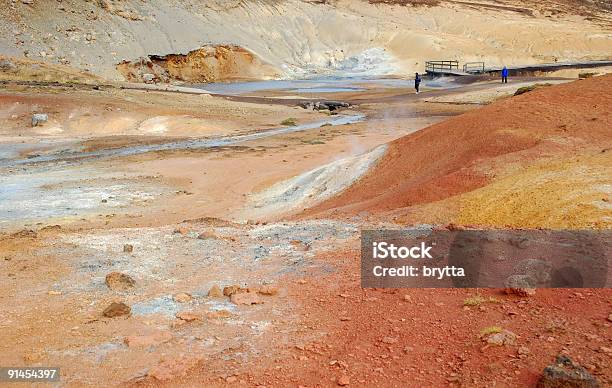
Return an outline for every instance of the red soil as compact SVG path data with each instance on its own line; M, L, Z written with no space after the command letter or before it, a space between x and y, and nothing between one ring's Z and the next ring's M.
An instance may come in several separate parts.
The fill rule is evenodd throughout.
M452 289L362 289L359 280L359 251L350 250L336 252L318 258L322 264L333 262L339 270L327 275L307 274L306 281L291 279L283 285L289 300L300 302L300 328L294 331L276 330L268 337L269 349L261 349L261 357L240 360L210 359L190 371L188 376L174 380L165 386L204 386L327 387L347 384L352 387L450 387L520 387L535 386L543 369L562 352L585 367L606 387L612 380L612 371L609 366L612 327L609 319L612 290L539 289L535 296L524 298L505 294L498 290ZM507 346L488 346L481 338L481 330L493 326L501 327L518 335L516 344ZM465 299L477 295L493 300L476 306L464 307ZM149 379L145 385L161 385Z
M546 147L544 140L553 138L572 139L569 143L596 146L611 142L611 127L610 108L612 104L612 74L556 86L542 87L535 90L450 119L399 139L391 143L385 156L365 177L339 195L307 211L306 215L320 214L349 215L363 211L382 212L440 200L484 186L492 179L491 171L494 159L512 154L512 162L518 162L537 158L541 153L541 148L536 152L527 152L535 147Z

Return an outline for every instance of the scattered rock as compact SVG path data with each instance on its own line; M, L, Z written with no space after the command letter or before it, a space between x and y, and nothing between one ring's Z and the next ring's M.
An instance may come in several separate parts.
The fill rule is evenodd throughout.
M108 288L114 291L124 291L134 287L135 285L135 281L133 278L126 274L118 272L113 272L106 275L105 282Z
M173 297L174 301L181 303L185 303L189 302L193 299L191 295L187 293L179 293Z
M305 109L309 110L313 110L314 108L314 103L310 101L306 101L298 104L298 106L299 106Z
M309 101L300 103L299 106L305 109L319 110L325 110L334 111L338 110L342 108L346 108L350 107L350 103L339 101L331 101L319 101L313 102Z
M146 335L134 336L129 336L124 339L124 343L129 347L134 348L146 348L170 341L173 337L171 333L167 331L159 331L154 333Z
M125 244L123 248L123 252L128 253L132 253L134 248L133 245L129 244Z
M254 292L241 292L232 294L230 298L231 302L237 305L245 305L264 304L260 297L258 293Z
M508 345L513 345L518 337L517 335L512 332L508 330L503 330L498 333L493 333L485 337L487 344L499 346Z
M561 387L574 388L595 388L600 386L597 380L583 367L575 363L567 356L563 355L558 355L554 363L546 367L537 385L538 388L557 388Z
M270 285L263 285L258 291L259 293L263 295L272 296L277 295L279 290L278 289L276 286Z
M189 233L189 229L188 229L184 227L177 227L173 232L173 234L177 234L186 235Z
M300 240L293 240L289 243L294 247L295 250L304 252L310 250L310 245Z
M180 312L176 314L176 316L177 318L184 321L189 322L195 321L201 319L199 315L189 312Z
M608 321L612 322L612 313L610 314L609 315L607 319Z
M338 378L337 383L340 386L346 386L350 384L350 380L348 376L347 375L343 375Z
M380 341L386 344L394 344L398 342L398 340L397 338L389 337L385 337Z
M197 238L201 240L212 239L217 239L217 236L212 232L203 232L199 234Z
M42 113L32 114L31 125L32 127L36 127L48 121L48 115Z
M103 312L103 316L111 318L128 315L131 313L131 308L124 303L120 302L112 302Z
M232 286L228 286L224 287L223 291L223 295L227 296L231 296L241 291L243 289L238 285L230 285Z
M215 298L219 298L224 296L225 294L225 290L223 291L221 291L220 287L216 284L214 284L211 288L208 293L208 297Z
M536 291L534 286L535 282L533 279L526 275L512 275L506 279L505 284L505 292L508 294L513 294L525 297L535 295Z

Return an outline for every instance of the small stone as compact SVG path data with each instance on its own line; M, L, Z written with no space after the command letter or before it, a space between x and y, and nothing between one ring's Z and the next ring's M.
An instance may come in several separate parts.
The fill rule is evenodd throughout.
M62 292L60 291L50 291L49 290L48 295L57 296L62 294Z
M506 294L513 294L524 297L533 296L536 292L536 288L534 287L535 281L531 277L524 275L512 275L506 279L505 284L506 288L505 289Z
M278 294L278 288L272 285L263 285L258 291L260 294L269 296L273 296Z
M609 315L607 319L608 321L612 322L612 313L610 314Z
M228 296L232 296L232 295L241 291L241 287L238 285L230 285L232 286L228 286L224 287L223 291L223 295Z
M228 383L234 383L238 381L238 378L235 376L231 376L227 377L225 381Z
M103 312L103 316L111 318L128 315L131 313L131 308L124 303L120 302L112 302Z
M210 232L203 232L199 234L197 238L201 240L212 239L217 239L217 237L214 233Z
M389 337L385 337L380 341L386 344L394 344L398 342L398 340L397 338Z
M406 302L412 302L412 299L410 295L407 294L403 296L403 300Z
M123 252L126 253L132 253L134 248L133 245L129 244L125 244L123 247Z
M200 317L196 314L189 312L180 312L176 314L176 317L181 320L188 322L192 322L200 319Z
M123 273L117 272L113 272L106 275L105 282L108 288L115 291L124 291L134 287L135 285L135 280L128 275Z
M179 303L185 303L189 302L193 299L191 295L187 293L179 293L173 297L174 301L178 302Z
M178 227L172 232L175 234L185 235L189 233L189 230L187 228L183 227Z
M517 351L517 354L520 356L526 356L530 354L530 349L524 346L520 346Z
M230 298L231 302L237 305L246 305L263 304L263 302L259 296L259 294L255 292L243 292L237 293L232 294Z
M486 337L486 342L489 344L498 346L509 345L513 345L518 337L517 335L512 332L508 330L503 330L498 333L493 333Z
M348 376L347 375L343 375L339 377L337 383L340 386L346 386L350 384L350 380Z
M219 298L224 296L224 293L217 284L214 284L211 288L208 293L208 297L215 298Z
M39 113L37 114L33 114L31 120L31 125L32 127L36 127L48 121L48 116L47 114Z
M300 240L293 240L289 243L294 247L295 250L300 251L306 251L310 250L310 245Z

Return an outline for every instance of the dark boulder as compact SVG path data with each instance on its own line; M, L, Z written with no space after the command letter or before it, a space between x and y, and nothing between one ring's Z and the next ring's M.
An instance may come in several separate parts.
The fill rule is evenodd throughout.
M546 367L537 385L538 388L596 388L600 386L597 380L583 367L575 363L568 357L564 355L558 355L554 363Z

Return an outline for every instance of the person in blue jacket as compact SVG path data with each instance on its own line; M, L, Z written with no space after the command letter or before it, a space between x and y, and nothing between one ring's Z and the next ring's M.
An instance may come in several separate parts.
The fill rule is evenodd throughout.
M416 73L415 74L415 84L416 94L420 93L419 92L419 89L421 81L421 78L418 72Z
M508 81L508 70L506 66L504 66L501 72L502 79L502 83L507 83Z

